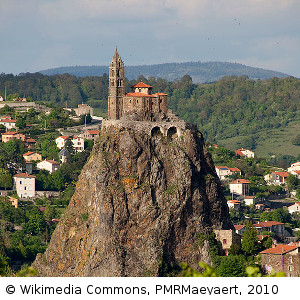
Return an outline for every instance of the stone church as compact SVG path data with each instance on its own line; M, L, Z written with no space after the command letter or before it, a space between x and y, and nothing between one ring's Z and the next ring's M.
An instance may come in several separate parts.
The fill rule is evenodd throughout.
M152 94L152 86L146 84L142 82L140 82L132 87L132 92L125 94L125 75L124 64L116 49L116 51L109 65L109 85L108 108L108 119L114 120L127 119L138 121L162 121L167 120L168 109L167 106L167 94L159 93Z

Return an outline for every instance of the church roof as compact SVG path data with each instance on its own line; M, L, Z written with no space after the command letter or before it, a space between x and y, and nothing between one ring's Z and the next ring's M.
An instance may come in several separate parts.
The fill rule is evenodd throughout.
M153 87L149 85L142 82L140 82L135 85L131 87L133 88L151 88Z
M131 97L149 97L156 98L154 95L142 93L136 92L132 93L128 93L124 96Z

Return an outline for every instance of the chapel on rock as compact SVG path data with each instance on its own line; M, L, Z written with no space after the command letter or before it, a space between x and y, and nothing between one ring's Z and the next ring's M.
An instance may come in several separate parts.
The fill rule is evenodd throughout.
M137 83L136 85L132 86L132 92L125 94L125 74L124 63L116 50L114 55L109 64L109 84L108 107L108 119L113 120L128 119L136 121L163 121L167 120L168 111L167 104L167 94L159 93L152 94L152 86L146 84L142 82Z

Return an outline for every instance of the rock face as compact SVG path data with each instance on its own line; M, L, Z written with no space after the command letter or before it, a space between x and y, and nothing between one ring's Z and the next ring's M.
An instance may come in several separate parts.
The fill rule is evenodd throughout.
M39 254L33 265L38 271L40 276L157 276L183 262L196 266L201 259L208 260L207 253L197 246L198 234L215 229L234 229L229 216L226 202L210 156L206 149L201 133L193 126L181 132L181 135L164 136L158 132L152 135L134 129L127 124L123 126L121 120L118 126L107 126L103 129L90 157L81 174L75 192L65 213L53 234L49 246L43 255Z

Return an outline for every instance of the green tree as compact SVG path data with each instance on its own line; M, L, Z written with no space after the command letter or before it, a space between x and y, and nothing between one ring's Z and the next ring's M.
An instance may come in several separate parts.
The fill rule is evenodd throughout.
M244 233L242 241L242 245L241 249L243 250L246 255L253 256L258 254L260 250L260 245L258 241L257 232L257 230L256 230L251 222L248 222Z
M62 191L65 187L65 183L66 181L63 173L62 170L58 169L52 175L52 184L54 189L60 191Z
M2 168L0 168L0 187L4 188L6 190L8 188L12 188L13 184L13 180L11 175L9 171Z
M241 277L246 276L245 267L246 269L246 258L242 255L231 255L227 256L221 257L221 262L217 268L216 269L217 275L223 277Z
M16 127L20 128L18 129L22 129L26 128L26 122L24 118L20 117L19 116L16 122Z
M298 180L297 176L291 174L287 177L286 181L289 192L290 191L296 190L299 184L299 178Z
M37 235L42 233L46 228L46 223L44 218L42 214L38 213L31 215L28 221L25 225L25 232L32 235Z

